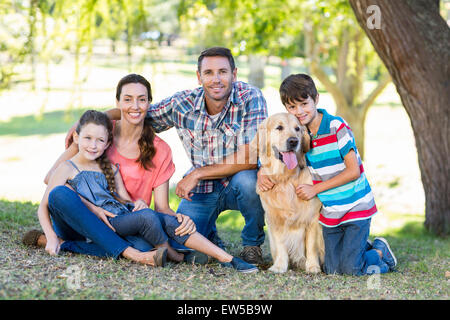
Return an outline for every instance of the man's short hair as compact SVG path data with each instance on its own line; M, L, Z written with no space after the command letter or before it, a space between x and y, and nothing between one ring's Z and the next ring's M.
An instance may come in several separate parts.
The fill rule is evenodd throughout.
M201 64L204 57L212 57L217 56L226 57L228 60L230 64L231 69L233 72L235 68L235 64L234 59L231 52L228 48L220 47L213 47L205 50L201 52L200 56L198 58L198 70L200 73L201 69Z
M315 101L318 94L316 87L313 80L309 75L305 74L292 74L283 80L279 90L281 100L284 105L291 103L295 101L302 101L310 97Z

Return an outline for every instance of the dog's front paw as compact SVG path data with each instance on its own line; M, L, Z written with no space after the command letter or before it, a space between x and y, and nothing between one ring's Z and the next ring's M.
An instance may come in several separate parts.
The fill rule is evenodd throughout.
M313 273L315 274L321 272L321 269L319 265L315 264L308 265L308 262L306 265L305 271L308 273Z
M279 266L274 264L274 265L267 270L277 273L285 273L287 271L287 267Z
M320 267L316 266L312 266L314 267L310 267L306 269L306 272L310 273L314 273L314 274L318 273L322 272L321 271Z

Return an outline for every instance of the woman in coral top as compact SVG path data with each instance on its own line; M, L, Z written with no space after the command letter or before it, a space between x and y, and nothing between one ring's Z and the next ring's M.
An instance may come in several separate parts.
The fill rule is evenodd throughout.
M119 169L124 185L135 205L133 212L149 207L152 197L154 191L155 211L175 216L180 224L175 230L175 235L181 236L194 234L196 230L195 224L189 217L175 212L168 206L169 180L175 171L170 147L161 139L155 135L150 125L145 124L146 111L152 98L150 83L141 75L131 74L121 79L117 85L116 96L117 107L121 109L121 120L113 122L113 140L107 154L110 161ZM155 251L149 251L152 247L141 238L134 236L129 236L123 239L117 235L107 218L116 216L77 195L67 184L51 191L48 197L48 206L50 213L57 212L51 215L55 232L61 240L60 250L105 257L117 257L121 255L137 262L154 265L156 260ZM256 268L245 265L205 239L202 250L224 262L225 267L232 267L242 272L255 272ZM164 246L168 248L167 257L174 261L194 261L206 263L208 256L197 251L185 252L177 252L166 242L154 246ZM45 235L41 231L33 230L25 235L23 240L25 244L45 247L46 243ZM47 175L45 182L47 183L51 175L59 164L74 156L78 151L78 146L73 143L60 157ZM227 261L231 256L233 261Z

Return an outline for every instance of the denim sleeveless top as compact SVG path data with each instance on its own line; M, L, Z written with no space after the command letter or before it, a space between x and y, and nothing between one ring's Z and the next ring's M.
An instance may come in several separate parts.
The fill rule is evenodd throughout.
M70 160L66 160L79 172L73 179L69 179L67 182L77 193L93 204L104 209L109 212L118 215L130 212L134 209L134 204L130 203L123 204L114 198L108 189L108 184L105 176L102 172L90 171L80 171L76 165Z

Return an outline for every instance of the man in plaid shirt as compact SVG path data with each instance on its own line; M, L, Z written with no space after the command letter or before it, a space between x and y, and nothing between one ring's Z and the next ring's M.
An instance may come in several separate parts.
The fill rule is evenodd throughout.
M239 210L245 219L245 225L241 235L244 248L240 256L249 263L259 264L263 263L260 246L264 241L264 213L259 197L255 191L257 166L256 159L250 159L248 145L256 133L258 125L267 117L267 107L266 102L260 90L243 82L236 81L237 70L230 49L215 47L203 51L199 57L197 75L200 87L196 89L183 91L150 106L147 114L156 132L160 132L175 127L193 166L176 186L176 194L182 199L177 212L190 216L195 223L198 231L220 246L223 246L217 235L215 221L221 212L227 210Z

